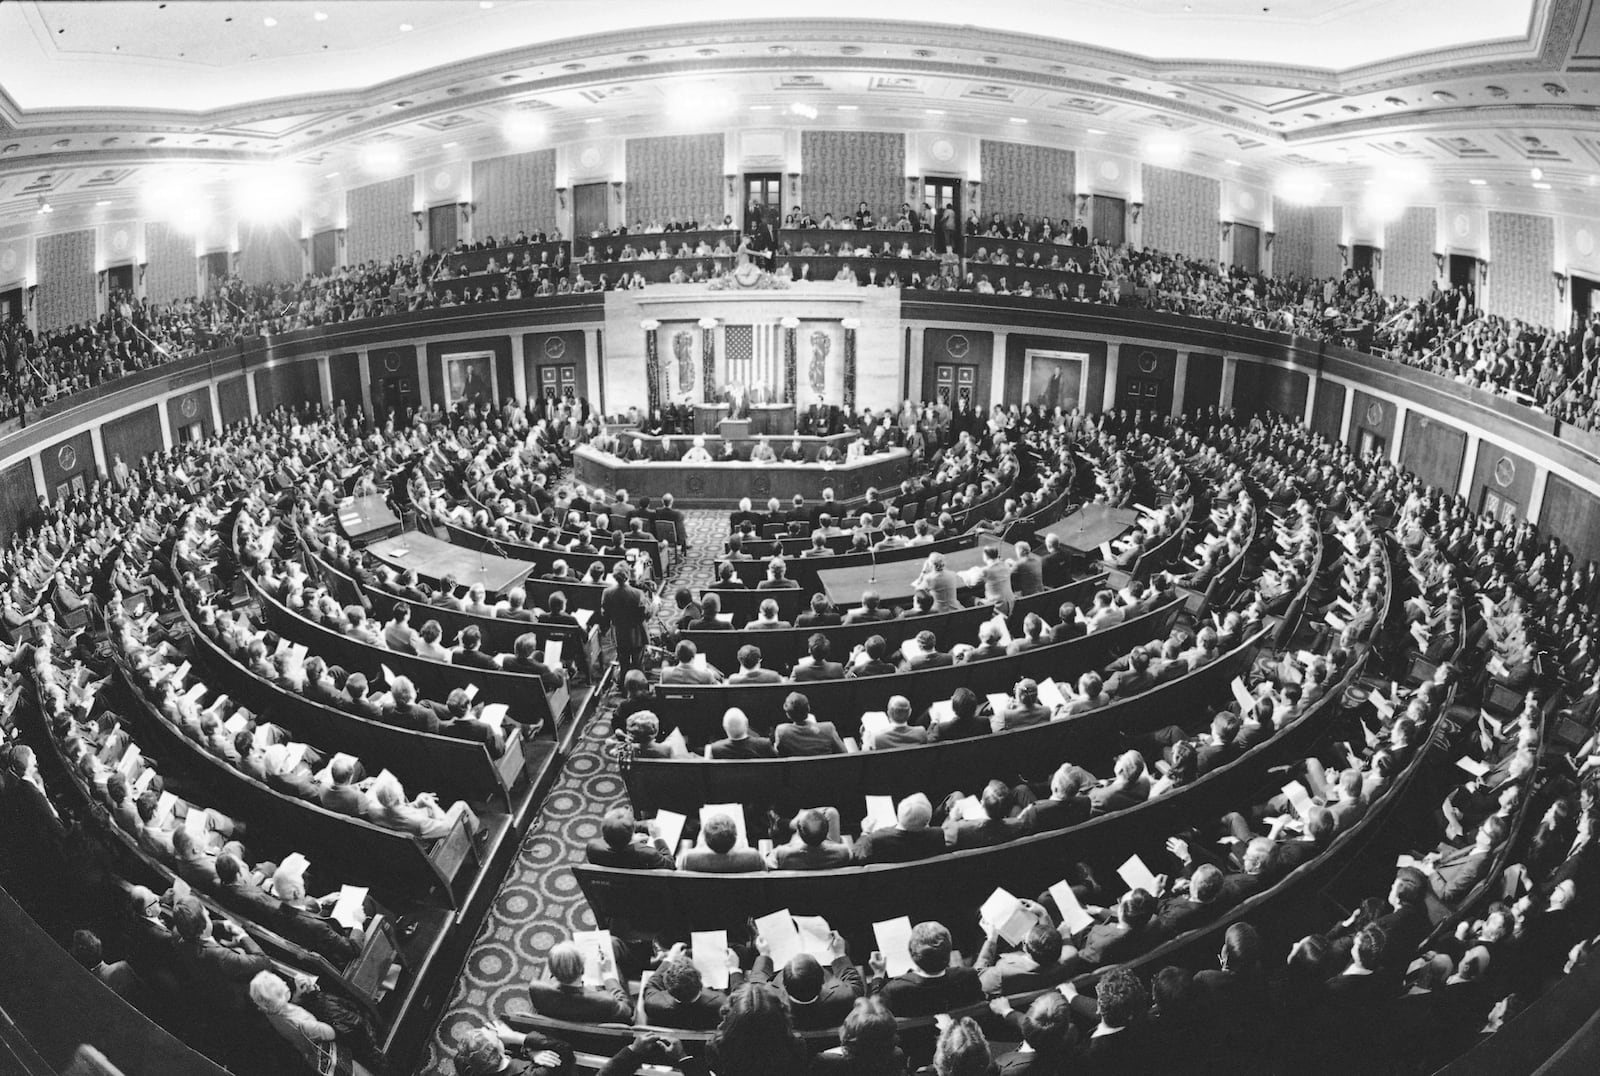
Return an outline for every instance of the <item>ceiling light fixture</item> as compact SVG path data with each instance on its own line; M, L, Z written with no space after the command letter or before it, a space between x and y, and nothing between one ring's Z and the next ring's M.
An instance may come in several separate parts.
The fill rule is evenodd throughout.
M489 10L493 8L494 4L493 0L480 0L479 4L480 10Z
M1231 167L1236 167L1240 166L1240 162L1238 160L1229 158L1224 160L1224 164Z
M1486 186L1488 181L1481 178L1472 178L1468 181L1470 185L1479 186Z
M1547 182L1532 182L1532 187L1537 190L1552 190L1552 185Z
M1103 135L1107 132L1106 131L1096 128L1091 127L1086 129L1087 134L1096 136Z
M329 17L327 13L323 11L316 11L313 15L314 20L320 22L327 21Z
M924 110L928 115L941 116L946 114L946 109L928 108Z
M399 31L403 33L411 32L414 28L412 24L408 23L401 23L399 26Z
M53 207L41 194L37 201L37 211L40 215L53 213Z
M95 206L103 208L108 206L111 204L110 200L99 200L95 202Z
M1013 124L1024 125L1029 122L1027 118L1019 117L1010 117L1009 122Z
M1544 174L1542 168L1536 166L1532 168L1530 173L1531 177L1534 181L1538 181L1544 179Z
M277 26L278 22L276 18L271 16L265 16L262 21L264 26L269 28Z
M773 111L773 106L769 104L758 104L750 106L750 111Z
M836 106L838 111L855 111L859 110L859 106L852 104L841 104Z
M794 115L807 119L815 119L819 113L816 107L806 103L800 102L794 102L789 107L789 112Z

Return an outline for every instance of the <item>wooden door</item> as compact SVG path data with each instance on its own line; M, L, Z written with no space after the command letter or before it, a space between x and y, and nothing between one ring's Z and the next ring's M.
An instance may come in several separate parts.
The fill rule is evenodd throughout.
M427 221L429 250L436 253L448 252L454 248L459 238L457 208L454 204L429 207Z
M600 182L576 185L573 189L574 221L574 238L608 234L609 230L608 184Z

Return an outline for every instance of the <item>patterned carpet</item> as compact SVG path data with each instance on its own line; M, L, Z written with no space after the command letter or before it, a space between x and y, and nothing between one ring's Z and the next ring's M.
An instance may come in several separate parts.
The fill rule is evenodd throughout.
M473 947L420 1070L426 1076L454 1076L453 1045L462 1030L487 1023L496 1014L529 1008L524 985L542 972L545 952L576 930L591 929L596 925L569 866L582 860L587 842L598 836L600 816L625 799L625 788L602 748L610 734L613 699L608 699L577 740L528 834ZM690 552L666 574L668 610L672 588L681 585L697 590L712 580L714 557L726 532L726 511L687 512Z

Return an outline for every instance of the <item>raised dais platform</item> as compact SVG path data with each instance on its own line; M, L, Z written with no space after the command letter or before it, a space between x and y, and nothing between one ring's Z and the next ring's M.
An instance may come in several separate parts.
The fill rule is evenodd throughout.
M654 500L664 493L672 492L678 507L697 508L733 507L744 496L761 503L774 496L786 501L798 493L811 503L819 501L824 488L832 488L838 500L847 502L863 497L867 489L892 490L910 474L910 457L904 449L895 449L848 464L717 462L704 463L629 461L581 445L574 453L574 474L584 484L610 490L626 488L632 496L648 495Z

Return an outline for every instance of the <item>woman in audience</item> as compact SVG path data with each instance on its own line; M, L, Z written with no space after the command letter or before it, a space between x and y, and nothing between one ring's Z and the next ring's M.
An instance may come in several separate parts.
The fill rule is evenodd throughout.
M903 1076L906 1060L898 1045L898 1032L895 1018L880 999L875 997L863 997L857 999L840 1027L839 1036L840 1045L817 1056L813 1061L811 1072L817 1076Z

